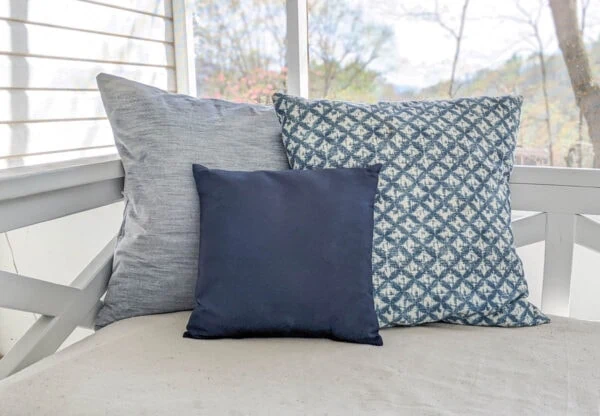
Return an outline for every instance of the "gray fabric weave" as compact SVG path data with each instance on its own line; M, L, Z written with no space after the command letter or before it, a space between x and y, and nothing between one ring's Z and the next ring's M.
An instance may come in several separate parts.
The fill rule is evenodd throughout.
M234 170L281 170L289 168L282 145L280 125L272 107L238 103L171 94L155 88L107 74L99 74L97 81L126 174L124 194L126 202L123 224L115 252L113 271L104 305L95 322L99 328L117 320L134 316L192 309L197 271L199 235L199 204L192 173L192 162L209 167Z

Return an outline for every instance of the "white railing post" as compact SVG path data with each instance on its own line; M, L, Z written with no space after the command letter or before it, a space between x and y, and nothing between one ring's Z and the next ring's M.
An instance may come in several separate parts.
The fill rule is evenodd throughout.
M286 5L287 19L287 93L308 98L308 27L307 0L287 0Z
M546 213L546 229L542 301L542 309L547 313L562 316L569 316L569 309L573 255L575 239L575 230L576 216L572 214Z

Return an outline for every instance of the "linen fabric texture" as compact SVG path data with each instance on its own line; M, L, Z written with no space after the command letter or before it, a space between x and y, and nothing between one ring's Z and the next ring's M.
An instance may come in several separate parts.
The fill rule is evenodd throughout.
M512 331L453 325L442 323L381 331L385 346L380 348L315 339L272 339L218 340L200 342L180 337L189 316L189 311L127 319L110 326L0 381L0 402L5 415L28 415L93 416L120 415L134 416L163 415L187 416L236 414L250 416L279 415L292 416L321 415L336 416L361 415L411 416L418 415L597 415L598 409L600 347L600 323L557 317L552 317L552 324Z
M278 415L292 416L405 415L598 415L600 347L600 323L553 316L553 324L510 331L441 323L380 331L386 346L379 348L315 339L270 339L218 340L200 342L180 337L189 317L189 311L127 319L110 326L0 381L0 402L5 415L105 416L110 415L145 416L157 414L183 416L239 414L249 416Z
M295 169L357 167L381 163L382 167L375 204L375 222L373 246L373 277L375 304L380 326L413 325L439 321L460 324L513 327L539 325L550 320L527 300L528 290L521 262L516 252L510 223L511 217L509 180L512 169L523 98L514 96L466 98L453 100L381 103L369 105L327 100L310 100L277 93L273 97L277 114L282 125L282 136L290 164Z
M248 172L215 170L194 164L193 170L200 201L201 221L199 264L195 307L190 317L185 337L208 338L267 336L324 337L344 341L375 345L383 345L374 308L371 268L374 200L380 165L365 168L316 170L312 171L268 171Z
M126 201L123 221L116 246L112 276L109 283L104 305L97 317L96 324L101 327L117 320L134 316L192 309L194 304L194 289L197 273L199 230L199 206L192 173L192 163L201 163L213 167L247 170L270 169L289 169L281 142L279 123L272 107L236 103L211 99L197 99L190 96L171 94L156 88L106 74L99 74L97 81L125 172L124 197Z

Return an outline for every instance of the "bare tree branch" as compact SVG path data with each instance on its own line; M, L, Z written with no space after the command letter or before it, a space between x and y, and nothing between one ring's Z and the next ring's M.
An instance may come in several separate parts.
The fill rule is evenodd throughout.
M434 23L448 33L453 40L455 44L451 67L451 71L448 88L448 97L453 98L459 88L455 88L458 64L460 56L460 52L464 35L464 31L466 22L467 12L470 0L463 0L461 11L459 18L459 23L457 29L443 19L443 11L439 4L439 0L435 0L432 12L424 9L410 10L401 5L399 6L402 11L401 16L413 19L418 19Z
M544 102L545 116L545 121L547 136L547 146L550 165L554 165L555 161L554 152L554 142L553 138L551 114L550 103L548 88L548 80L545 47L541 34L539 24L544 6L541 0L539 2L537 10L532 13L523 7L520 0L515 0L515 5L522 17L514 17L513 20L527 26L535 46L535 55L537 59L540 70L541 80L541 85Z
M453 60L450 80L450 84L448 89L448 93L449 97L453 97L455 92L453 91L456 75L456 71L460 53L461 44L462 42L465 24L467 8L469 4L469 0L465 0L463 6L460 19L460 23L458 32L455 38L456 44L455 48L455 52Z

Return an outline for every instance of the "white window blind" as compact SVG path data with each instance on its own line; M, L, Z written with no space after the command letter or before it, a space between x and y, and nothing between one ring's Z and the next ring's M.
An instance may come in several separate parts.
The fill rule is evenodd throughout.
M95 80L96 73L106 72L143 82L171 91L177 91L175 63L173 0L0 0L0 167L18 165L24 159L47 161L68 158L68 153L114 152L112 133L105 114Z

